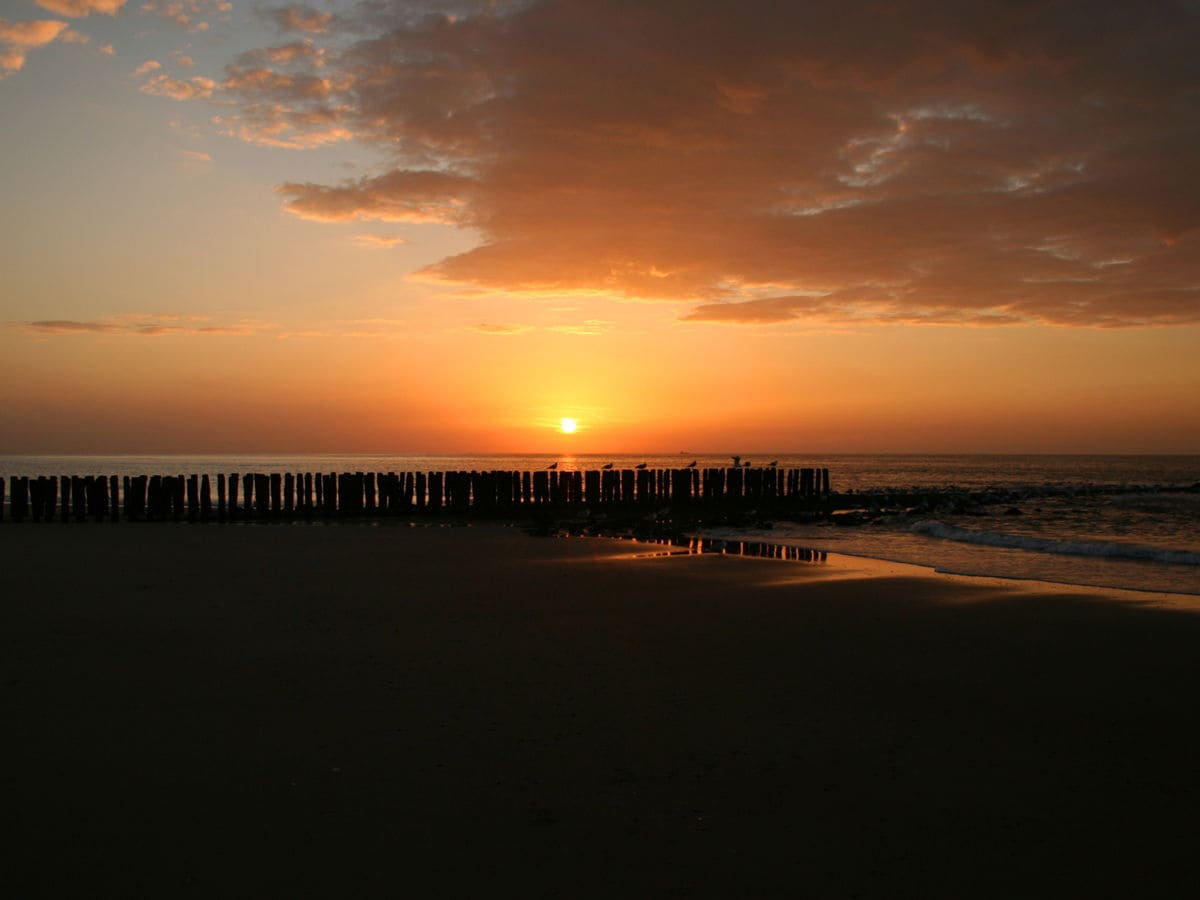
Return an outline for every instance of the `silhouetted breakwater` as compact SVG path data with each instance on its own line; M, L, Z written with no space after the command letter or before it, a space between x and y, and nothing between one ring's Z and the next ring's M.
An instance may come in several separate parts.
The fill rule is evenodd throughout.
M471 471L384 473L294 473L169 476L57 476L0 478L0 520L45 522L54 521L251 521L456 514L507 514L576 509L624 511L652 510L668 505L683 507L804 509L831 495L828 468L739 467L735 468L615 469L576 471Z

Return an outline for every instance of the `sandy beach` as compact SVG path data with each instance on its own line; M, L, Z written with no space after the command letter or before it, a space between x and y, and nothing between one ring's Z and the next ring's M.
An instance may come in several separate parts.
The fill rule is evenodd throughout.
M5 816L19 838L11 850L13 897L98 895L219 897L509 894L548 896L1185 896L1195 890L1200 617L1187 603L943 577L904 567L835 560L825 564L660 553L662 548L598 539L545 539L502 528L385 525L4 525L0 530Z

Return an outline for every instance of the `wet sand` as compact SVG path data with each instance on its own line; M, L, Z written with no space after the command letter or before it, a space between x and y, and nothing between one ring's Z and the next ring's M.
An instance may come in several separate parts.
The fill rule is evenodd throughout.
M639 556L635 544L589 539L540 539L500 528L412 528L394 525L230 526L0 525L0 669L5 727L4 816L20 836L10 846L12 896L329 896L514 894L540 896L1186 896L1197 888L1194 842L1200 738L1200 616L1190 609L1123 596L946 578L902 567L838 561L826 565L712 556Z

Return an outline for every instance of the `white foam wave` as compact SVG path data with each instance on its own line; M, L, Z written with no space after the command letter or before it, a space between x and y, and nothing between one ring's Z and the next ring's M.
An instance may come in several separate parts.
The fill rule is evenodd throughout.
M924 520L910 526L913 533L957 542L1051 554L1144 561L1189 566L1200 566L1200 553L1151 546L1100 541L1074 540L1060 540L999 532L971 530L945 524L935 520Z

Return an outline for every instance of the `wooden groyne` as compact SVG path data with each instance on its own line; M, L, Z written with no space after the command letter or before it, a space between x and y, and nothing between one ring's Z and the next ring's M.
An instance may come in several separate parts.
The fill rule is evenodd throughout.
M188 475L0 477L0 521L24 522L145 521L240 521L459 514L516 514L546 510L639 511L667 506L736 508L747 507L801 508L830 495L829 470L822 468L737 467L719 468L494 471L306 473Z

